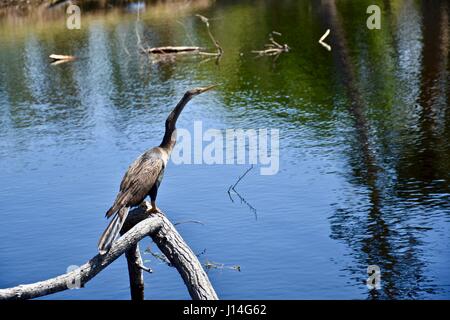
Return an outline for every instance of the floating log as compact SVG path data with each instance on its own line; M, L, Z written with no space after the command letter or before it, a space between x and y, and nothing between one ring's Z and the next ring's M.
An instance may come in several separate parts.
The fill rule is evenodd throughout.
M170 46L156 47L145 49L140 45L141 41L138 33L137 32L138 41L138 45L141 49L143 51L150 54L159 55L163 55L188 54L197 54L205 56L211 56L220 57L224 51L217 40L215 39L210 30L209 19L203 16L197 14L196 16L200 18L202 22L206 25L209 37L216 48L216 52L203 52L204 48L197 46Z
M184 53L195 53L199 52L202 48L201 47L191 46L166 46L162 47L156 47L147 49L147 52L153 54L165 54Z
M52 54L48 57L53 60L52 65L56 65L76 60L76 57L71 55L66 55Z
M51 59L56 60L75 60L76 58L75 56L67 55L60 55L56 54L52 54L48 57Z

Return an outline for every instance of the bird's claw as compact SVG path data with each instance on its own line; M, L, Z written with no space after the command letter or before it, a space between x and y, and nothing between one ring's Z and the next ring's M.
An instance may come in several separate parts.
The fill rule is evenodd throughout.
M157 207L152 207L149 211L149 213L161 213L160 209Z

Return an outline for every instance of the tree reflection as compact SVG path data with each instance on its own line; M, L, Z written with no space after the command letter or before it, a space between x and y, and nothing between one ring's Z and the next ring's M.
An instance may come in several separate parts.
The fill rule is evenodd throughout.
M384 196L391 191L386 183L388 173L395 176L394 189L403 191L396 194L408 201L411 196L404 184L414 178L426 185L447 176L442 167L442 149L446 145L444 136L437 131L436 124L439 118L431 105L437 100L442 101L441 109L447 106L447 101L442 99L445 95L446 82L441 79L446 79L442 72L447 72L441 61L448 61L448 36L444 36L448 29L448 9L445 1L438 1L435 6L423 5L423 64L419 102L422 107L417 128L421 135L420 143L409 142L415 148L409 148L408 142L403 148L410 156L401 156L395 168L396 174L386 165L387 161L377 152L380 148L370 136L372 125L367 116L367 99L360 89L357 71L352 59L343 24L334 0L322 1L321 10L324 26L332 28L332 44L334 61L343 84L347 90L348 102L348 111L354 122L356 144L352 145L349 160L351 167L351 181L366 187L365 203L353 209L340 207L330 219L332 237L346 242L351 248L357 265L347 267L363 283L365 279L365 268L373 263L381 267L382 273L382 289L369 291L368 298L413 298L422 292L432 293L434 289L430 279L425 275L420 231L427 230L411 226L413 221L397 202ZM440 23L436 23L435 18L440 16ZM347 205L352 202L349 198Z
M448 119L448 62L449 38L448 1L433 1L433 6L427 1L422 1L423 24L422 28L423 38L422 60L421 62L422 68L420 76L420 93L417 99L417 120L414 127L409 128L410 135L416 138L404 146L397 165L398 177L397 193L402 197L406 197L413 192L417 193L418 202L429 199L433 194L450 192L448 183L450 168L445 160L449 155L448 130L449 126Z

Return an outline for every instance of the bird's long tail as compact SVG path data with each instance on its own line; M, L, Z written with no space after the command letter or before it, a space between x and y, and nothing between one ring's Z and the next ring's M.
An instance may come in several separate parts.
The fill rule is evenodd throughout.
M117 237L123 225L123 224L127 217L129 211L129 207L122 207L115 215L105 230L100 238L98 245L98 249L100 254L102 255L108 252L112 245L114 241Z

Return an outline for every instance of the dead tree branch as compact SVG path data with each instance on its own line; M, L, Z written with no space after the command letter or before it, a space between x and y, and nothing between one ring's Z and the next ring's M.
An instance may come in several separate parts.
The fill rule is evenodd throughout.
M207 270L214 269L226 269L233 270L241 272L241 267L238 265L228 266L222 263L219 263L211 261L206 261L204 265Z
M48 57L53 60L52 61L51 65L56 65L64 63L69 62L76 60L76 57L71 55L66 55L52 54Z
M146 50L148 53L155 54L168 54L189 53L197 53L202 49L201 47L193 46L165 46L161 47L158 47L150 48Z
M142 269L142 262L137 246L138 242L146 236L150 236L171 263L179 272L187 287L192 299L214 300L218 299L217 295L200 263L195 255L163 213L149 214L150 205L144 201L142 206L131 211L124 225L122 230L129 230L115 242L107 254L103 255L98 254L83 265L65 274L43 281L0 290L0 300L11 299L30 299L62 291L76 287L82 287L100 272L124 253L129 252L128 262L133 262L130 271L135 272L135 265ZM133 275L134 288L138 288L142 283L139 274ZM144 291L135 289L136 299L142 297Z
M224 52L223 48L220 45L213 35L210 29L209 19L201 15L197 14L197 15L206 26L208 34L212 42L216 49L216 52L205 52L203 47L197 46L170 46L154 47L143 50L147 53L154 55L158 57L156 60L157 62L162 61L168 61L173 62L175 57L181 54L197 54L202 56L215 57L220 58ZM178 23L182 25L187 33L186 29L182 23L179 20ZM192 40L188 34L188 38L192 45ZM169 57L168 59L162 58L167 55Z
M203 52L199 52L199 54L211 56L221 56L223 53L224 52L222 47L221 47L219 43L214 37L210 29L209 19L199 14L196 14L197 17L205 24L207 28L208 34L211 40L216 48L217 52L215 53Z
M227 192L228 192L228 195L231 201L234 202L231 192L232 192L238 196L241 202L248 206L252 213L253 212L255 216L256 221L257 219L257 210L243 197L242 197L240 193L235 189L238 184L253 168L253 163L250 168L245 171L244 174L241 175L234 184L235 185L230 185L230 186Z
M140 253L138 244L132 246L129 250L125 252L129 274L130 288L131 299L135 301L136 300L144 300L144 281L142 269L142 264L143 266L142 259Z
M274 35L281 36L281 33L274 31L272 31L269 35L269 43L265 44L264 48L268 48L267 49L261 50L254 50L251 52L258 54L258 56L277 56L285 52L289 52L290 48L287 44L282 45L278 43L278 42L274 40Z
M241 175L235 183L234 185L230 185L229 190L228 188L228 192L229 194L231 190L236 191L235 188L240 181L252 170L254 166L253 167L253 163L250 168L245 171L244 174Z
M145 267L142 260L138 242L125 252L125 253L129 275L130 288L131 300L144 300L144 283L143 270L149 272L153 271L149 268ZM134 225L127 223L122 229L120 233L122 236L128 232Z
M196 300L214 300L218 299L217 295L214 290L204 270L197 257L190 248L184 241L178 232L169 220L161 213L155 214L160 217L163 223L161 228L156 233L152 234L152 239L162 253L167 257L170 262L178 271L183 279L192 298ZM148 210L150 209L150 205L148 204Z

